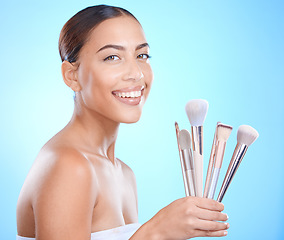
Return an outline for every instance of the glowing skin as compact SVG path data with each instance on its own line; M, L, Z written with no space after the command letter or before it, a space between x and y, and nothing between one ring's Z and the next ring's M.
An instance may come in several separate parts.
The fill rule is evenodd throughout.
M81 107L87 109L119 123L121 122L130 123L138 121L141 115L143 106L149 93L153 77L152 70L148 58L149 52L149 48L141 26L138 22L129 17L121 17L114 19L110 19L103 22L94 29L90 37L89 43L84 46L79 56L78 80L82 90L77 92L76 97ZM117 94L128 95L140 95L143 88L142 97L132 98L118 97ZM129 27L120 27L126 25Z

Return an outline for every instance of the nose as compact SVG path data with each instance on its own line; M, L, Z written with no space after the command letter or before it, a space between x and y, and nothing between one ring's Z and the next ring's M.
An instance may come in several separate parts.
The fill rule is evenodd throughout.
M128 81L140 81L144 76L142 71L137 61L135 60L129 60L129 61L125 63L125 71L123 76L123 80Z

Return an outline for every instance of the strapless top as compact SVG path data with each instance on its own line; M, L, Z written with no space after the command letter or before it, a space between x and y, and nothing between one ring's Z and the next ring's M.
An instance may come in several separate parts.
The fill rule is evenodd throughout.
M140 223L131 223L133 224L129 224L122 226L106 230L91 233L91 240L128 240L138 229L141 225ZM36 240L35 238L31 238L23 237L17 235L16 240Z

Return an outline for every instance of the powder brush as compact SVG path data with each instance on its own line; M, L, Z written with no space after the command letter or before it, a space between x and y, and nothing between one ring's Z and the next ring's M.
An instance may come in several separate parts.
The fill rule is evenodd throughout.
M193 99L195 100L191 100L186 104L185 109L189 120L191 125L192 141L193 154L195 173L196 194L197 195L195 196L202 197L203 179L203 125L208 109L208 103L206 100L200 99Z
M221 188L218 196L217 201L220 202L222 201L225 194L241 162L244 157L249 146L257 139L259 135L257 131L253 128L251 126L245 125L241 125L238 130L237 135L237 144L236 146L231 160L227 171Z

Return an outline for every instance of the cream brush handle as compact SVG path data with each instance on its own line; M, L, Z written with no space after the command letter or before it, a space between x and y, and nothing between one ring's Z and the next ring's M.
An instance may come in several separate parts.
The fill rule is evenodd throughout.
M198 197L202 197L203 189L203 156L197 152L195 151L193 151L194 165L195 169L195 176L196 192L196 196Z
M192 144L195 173L196 195L198 197L202 197L203 191L203 126L193 126L191 127L192 135Z

